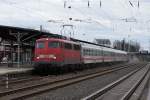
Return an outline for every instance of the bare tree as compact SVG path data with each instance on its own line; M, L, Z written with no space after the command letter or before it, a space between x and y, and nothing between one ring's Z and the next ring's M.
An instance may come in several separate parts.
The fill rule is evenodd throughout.
M132 41L126 42L124 38L123 40L115 40L113 43L113 48L120 50L131 52L139 52L140 46L140 44L138 42L134 41Z

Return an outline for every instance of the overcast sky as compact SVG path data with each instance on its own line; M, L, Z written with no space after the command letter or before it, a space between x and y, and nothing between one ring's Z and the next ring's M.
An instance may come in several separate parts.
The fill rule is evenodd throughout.
M125 37L126 41L133 40L141 43L142 48L145 49L149 49L150 47L150 0L89 0L89 8L88 5L88 0L27 0L0 0L0 23L1 25L5 25L21 27L36 29L39 29L39 26L42 25L44 29L49 31L52 33L57 34L61 34L61 29L64 36L65 35L69 36L68 31L72 31L71 27L66 27L63 29L62 25L67 25L65 24L73 25L74 35L70 36L79 39L90 41L92 41L96 38L107 38L112 40L110 41L119 40L124 39ZM65 9L64 6L64 1L66 1L65 5ZM70 22L69 18L73 18ZM101 6L100 4L101 1ZM70 7L72 8L67 8Z

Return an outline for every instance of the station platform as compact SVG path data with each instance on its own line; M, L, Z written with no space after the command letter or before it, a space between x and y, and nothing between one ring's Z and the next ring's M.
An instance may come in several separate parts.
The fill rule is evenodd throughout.
M5 65L0 65L0 75L13 74L22 73L31 72L33 69L34 68L30 65L31 66L27 65L29 66L25 65L21 65L18 69L18 66L16 65L12 67L9 67Z

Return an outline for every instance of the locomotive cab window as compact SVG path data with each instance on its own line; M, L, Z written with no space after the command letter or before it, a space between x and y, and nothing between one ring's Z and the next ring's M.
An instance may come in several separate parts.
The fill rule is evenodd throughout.
M72 49L72 44L68 43L65 43L64 45L65 49Z
M60 47L60 43L56 41L52 41L48 43L48 47L51 48L59 48Z
M74 45L74 50L80 50L80 48L81 50L80 45L78 45L74 44L73 47Z
M45 46L45 42L37 42L36 47L37 48L44 48Z

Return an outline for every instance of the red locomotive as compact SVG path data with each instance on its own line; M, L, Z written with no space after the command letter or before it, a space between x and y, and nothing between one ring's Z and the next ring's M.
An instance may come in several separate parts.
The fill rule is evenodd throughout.
M48 38L43 38L36 41L35 57L34 62L37 64L47 64L59 66L63 66L67 64L77 64L81 63L81 47L80 43L77 43L75 42L62 39Z
M43 65L48 65L49 68L53 66L59 66L70 65L92 64L106 62L114 62L127 61L127 53L123 51L118 50L94 44L77 42L69 40L52 38L41 38L36 41L35 56L34 60L36 68L40 65L42 65L42 66L39 67L44 67Z

